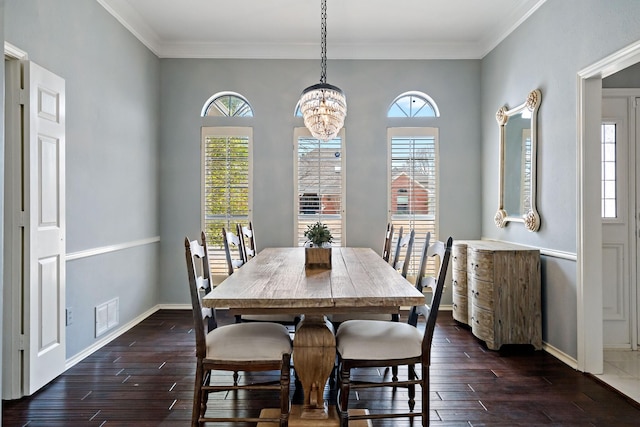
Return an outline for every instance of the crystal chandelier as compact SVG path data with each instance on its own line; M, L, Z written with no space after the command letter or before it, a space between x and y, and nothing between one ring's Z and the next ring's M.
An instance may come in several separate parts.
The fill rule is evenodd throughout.
M345 93L342 90L335 86L326 83L326 68L327 64L326 55L326 0L322 0L321 5L321 74L320 83L311 86L305 89L302 93L299 102L299 107L304 119L304 123L311 133L313 137L326 141L334 139L342 127L343 127L347 109Z

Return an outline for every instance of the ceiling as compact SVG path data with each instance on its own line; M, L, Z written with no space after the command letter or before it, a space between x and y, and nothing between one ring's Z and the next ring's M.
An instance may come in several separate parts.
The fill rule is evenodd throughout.
M162 58L293 58L314 59L320 57L320 0L96 0L104 7L156 55ZM483 57L539 7L546 0L327 0L327 58L332 59L477 59Z

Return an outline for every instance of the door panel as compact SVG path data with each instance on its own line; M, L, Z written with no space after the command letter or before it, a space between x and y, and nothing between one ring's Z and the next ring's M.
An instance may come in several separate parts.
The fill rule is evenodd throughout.
M24 225L24 279L23 283L24 303L25 340L28 344L24 350L23 393L30 395L64 371L66 358L65 337L65 202L65 182L64 178L65 162L65 81L34 63L22 61L23 80L25 85L23 169Z
M608 193L615 195L615 214L603 219L602 223L603 283L604 348L631 348L630 297L630 273L629 252L630 238L635 224L633 215L629 215L629 176L630 170L628 166L629 143L628 132L628 97L608 97L604 96L602 104L602 122L615 130L615 135L611 134L610 138L615 137L615 161L607 162L607 159L612 160L610 147L607 155L607 148L603 148L603 174L609 172L609 184L603 183L603 195L606 185L615 185L614 191L609 187ZM610 176L615 171L615 182Z

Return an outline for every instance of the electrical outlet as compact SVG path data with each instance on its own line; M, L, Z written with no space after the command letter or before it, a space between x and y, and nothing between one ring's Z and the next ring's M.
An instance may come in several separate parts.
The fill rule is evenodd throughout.
M72 324L73 322L73 311L71 307L67 308L66 307L65 313L66 311L66 326L68 326Z

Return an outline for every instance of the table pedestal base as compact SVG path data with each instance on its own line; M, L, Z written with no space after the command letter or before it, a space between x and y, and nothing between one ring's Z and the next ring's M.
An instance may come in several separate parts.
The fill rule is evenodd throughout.
M336 408L333 405L329 406L328 415L329 415L327 419L318 420L310 419L301 419L302 405L292 405L289 420L289 427L339 427L340 423ZM274 417L278 417L281 411L275 407L261 410L260 418ZM350 427L372 427L370 420L359 420L357 421L350 421ZM360 415L368 413L368 409L349 409L350 414L356 414ZM256 427L278 427L277 423L259 422Z

